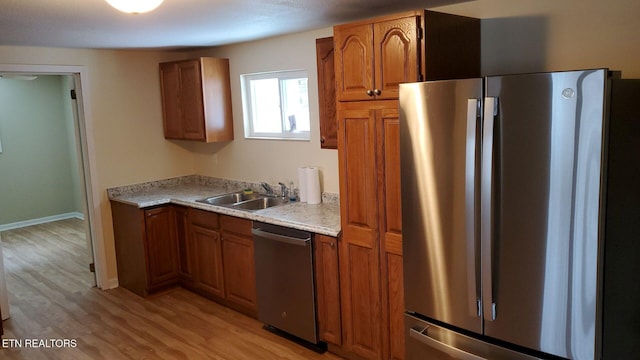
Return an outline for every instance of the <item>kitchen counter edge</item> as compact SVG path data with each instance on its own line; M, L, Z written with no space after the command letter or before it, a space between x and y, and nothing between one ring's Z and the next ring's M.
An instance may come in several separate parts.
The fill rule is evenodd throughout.
M333 194L323 194L323 203L315 205L298 202L294 202L257 211L247 211L197 202L196 200L211 196L224 194L248 188L247 183L210 178L203 182L201 176L195 177L191 176L140 184L124 186L107 189L108 197L111 201L115 201L135 206L141 209L170 204L184 206L231 216L283 226L329 236L338 237L341 231L338 200Z

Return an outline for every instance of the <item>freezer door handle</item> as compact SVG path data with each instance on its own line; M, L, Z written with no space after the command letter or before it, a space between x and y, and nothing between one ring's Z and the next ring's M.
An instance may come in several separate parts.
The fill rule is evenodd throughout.
M412 327L409 332L410 337L425 345L440 351L456 359L463 360L487 360L487 359L454 347L431 337L428 335L429 326L422 326L418 325Z
M471 316L480 317L481 313L480 301L477 287L476 260L476 229L475 225L476 203L476 136L478 120L480 117L480 101L477 99L468 99L467 110L466 149L465 182L465 212L467 271L467 285L468 311Z
M494 122L498 114L498 98L494 97L485 97L484 106L484 118L482 140L481 192L481 257L482 291L483 317L487 321L494 321L496 318L496 305L493 300L493 223L492 200L493 178L493 162Z

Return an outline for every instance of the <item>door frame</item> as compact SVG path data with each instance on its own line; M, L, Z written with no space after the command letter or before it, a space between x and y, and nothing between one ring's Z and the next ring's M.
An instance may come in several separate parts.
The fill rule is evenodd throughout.
M88 109L90 109L89 82L88 70L86 66L58 65L32 65L10 64L0 64L0 72L7 73L16 73L40 75L69 75L73 77L76 92L77 120L77 130L79 137L81 156L82 182L83 182L86 202L86 215L88 222L88 235L91 239L92 247L90 251L93 255L95 267L95 277L97 287L103 289L117 288L117 283L113 284L108 279L106 263L106 254L103 235L102 212L99 205L99 201L102 193L97 185L98 184L95 152L93 136L93 122Z

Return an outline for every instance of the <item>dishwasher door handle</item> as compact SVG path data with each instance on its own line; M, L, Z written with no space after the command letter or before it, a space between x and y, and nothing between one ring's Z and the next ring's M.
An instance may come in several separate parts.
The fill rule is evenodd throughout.
M252 229L252 235L256 236L271 240L299 246L307 246L310 244L311 238L310 236L306 238L299 238L291 237L270 232L264 231L258 228Z

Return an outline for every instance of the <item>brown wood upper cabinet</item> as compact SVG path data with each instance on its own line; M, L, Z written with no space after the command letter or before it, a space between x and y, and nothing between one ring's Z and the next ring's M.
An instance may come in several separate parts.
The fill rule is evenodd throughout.
M229 59L209 58L203 57L197 59L160 63L160 75L165 139L194 140L206 142L233 141L233 127L231 103L229 64Z
M420 10L335 26L334 30L336 95L338 101L350 101L392 99L398 99L398 84L419 81L475 77L480 75L480 21L477 19L429 11Z
M332 36L324 38L316 39L316 51L318 82L319 108L320 136L321 148L326 149L337 149L337 132L336 97L334 54L334 40Z
M421 32L419 28L419 13L414 12L401 16L390 16L368 21L334 26L337 98L340 101L353 101L377 99L398 99L398 84L406 82L419 81L419 64L420 42L418 37Z

